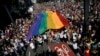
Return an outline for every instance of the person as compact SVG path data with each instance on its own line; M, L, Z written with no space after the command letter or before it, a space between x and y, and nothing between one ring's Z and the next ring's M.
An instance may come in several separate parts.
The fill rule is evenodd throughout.
M85 47L84 51L84 55L86 56L90 56L90 49L87 47Z
M74 41L72 45L75 53L77 54L78 52L78 45L76 41Z
M37 36L37 38L38 44L42 46L43 44L43 40L42 36Z
M35 49L35 46L33 42L31 41L29 45L31 48L31 49Z

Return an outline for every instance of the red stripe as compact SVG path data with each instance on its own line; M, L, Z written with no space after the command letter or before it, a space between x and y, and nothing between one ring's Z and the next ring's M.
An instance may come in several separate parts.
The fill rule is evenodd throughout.
M56 12L56 13L61 21L64 25L64 26L68 26L69 24L69 23L68 19L63 17L59 12Z

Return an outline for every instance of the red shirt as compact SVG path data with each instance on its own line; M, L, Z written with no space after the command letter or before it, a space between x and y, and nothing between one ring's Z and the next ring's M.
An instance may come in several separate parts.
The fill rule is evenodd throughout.
M85 49L84 52L85 56L90 56L90 50L89 49Z

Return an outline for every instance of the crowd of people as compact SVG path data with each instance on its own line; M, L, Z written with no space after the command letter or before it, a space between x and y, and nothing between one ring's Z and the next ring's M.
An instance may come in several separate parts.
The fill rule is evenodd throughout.
M63 2L61 2L57 1L59 2L52 1L40 3L36 3L31 6L32 10L31 12L29 11L30 16L28 17L26 17L22 18L24 17L15 20L15 22L13 22L6 27L5 26L5 30L0 30L0 56L25 56L26 54L27 48L29 45L32 49L36 50L38 45L41 45L42 47L43 43L46 43L48 46L48 43L54 43L63 42L67 43L77 56L79 55L82 56L99 56L100 50L100 41L97 40L99 39L95 36L97 32L97 29L99 29L100 23L100 1L94 0L95 1L91 0L90 0L89 13L90 13L89 15L88 24L86 28L86 35L84 36L82 35L83 31L84 17L84 1L76 0L66 0ZM49 30L44 33L44 34L36 36L32 36L34 37L28 42L26 41L26 37L29 29L34 19L36 14L41 12L44 11L48 10L48 9L60 12L61 14L62 15L69 20L70 26L62 28L63 29L55 30ZM51 56L53 56L52 54Z

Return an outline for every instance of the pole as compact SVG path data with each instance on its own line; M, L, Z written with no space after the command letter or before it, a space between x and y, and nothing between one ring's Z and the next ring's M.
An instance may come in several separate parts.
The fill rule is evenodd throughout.
M84 0L84 18L83 31L83 35L82 33L83 37L86 36L87 28L87 26L89 22L88 23L89 15L89 7L90 1L88 0Z
M14 21L6 5L4 5L4 9L5 8L7 13L9 16L11 21L14 22Z

